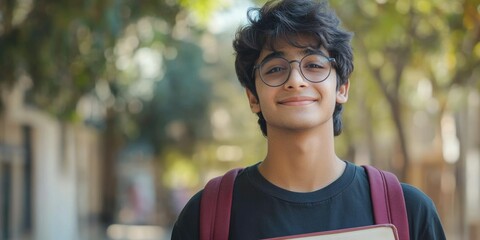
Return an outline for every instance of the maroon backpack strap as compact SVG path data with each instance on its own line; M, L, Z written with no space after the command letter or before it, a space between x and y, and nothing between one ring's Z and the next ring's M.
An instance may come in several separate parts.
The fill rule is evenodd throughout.
M397 228L399 237L400 240L409 240L409 230L406 207L402 188L400 183L395 175L389 172L383 171L371 166L362 166L366 169L370 185L373 208L375 223L378 224L386 224L391 223Z
M241 168L231 170L224 175L210 180L205 187L203 191L200 203L200 240L223 239L228 239L229 233L229 229L234 182L237 175Z

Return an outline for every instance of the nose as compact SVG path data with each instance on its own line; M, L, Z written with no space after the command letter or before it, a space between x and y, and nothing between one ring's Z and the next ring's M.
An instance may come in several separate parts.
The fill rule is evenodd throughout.
M291 62L290 60L290 73L287 80L283 86L288 89L301 88L305 87L308 85L308 81L305 80L303 76L300 69L300 61L296 60L292 60ZM299 63L297 64L291 64L293 63Z

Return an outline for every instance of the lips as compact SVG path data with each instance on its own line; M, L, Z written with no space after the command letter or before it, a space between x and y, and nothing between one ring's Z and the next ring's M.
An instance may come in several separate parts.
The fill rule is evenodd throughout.
M279 104L292 106L296 106L307 105L317 101L317 98L306 96L292 96L294 97L290 97L284 98L278 101Z

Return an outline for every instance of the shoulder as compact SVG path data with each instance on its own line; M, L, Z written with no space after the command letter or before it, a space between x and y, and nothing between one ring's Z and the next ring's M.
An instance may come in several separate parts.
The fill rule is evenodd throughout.
M438 213L434 203L426 194L419 189L409 184L401 183L404 195L406 208L407 208L407 214L409 225L411 239L446 239Z
M430 197L429 197L423 192L419 189L411 185L405 183L401 183L407 208L409 207L420 211L436 211L435 206L433 202Z
M200 206L200 202L203 190L197 193L190 199L181 212L174 225L172 232L172 240L189 239L199 239L199 224Z
M419 189L411 185L405 183L401 183L403 191L407 210L407 214L409 215L409 219L419 219L417 220L423 219L428 220L434 218L438 218L437 210L434 203L430 197L429 197L423 192Z

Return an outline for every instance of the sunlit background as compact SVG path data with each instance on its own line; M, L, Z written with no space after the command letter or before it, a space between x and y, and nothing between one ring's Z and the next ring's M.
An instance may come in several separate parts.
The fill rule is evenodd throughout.
M123 239L169 239L172 225L187 200L203 186L207 180L237 166L246 166L260 161L265 153L265 141L248 106L244 91L235 77L232 41L236 29L246 22L246 10L264 1L226 0L163 0L152 1L118 0L49 1L43 0L3 0L0 6L0 239L44 240ZM345 27L354 32L355 70L351 78L351 94L344 113L345 131L335 140L339 157L359 164L371 164L393 172L404 181L420 188L435 201L449 240L480 240L480 2L476 0L332 0L330 4L341 18Z

